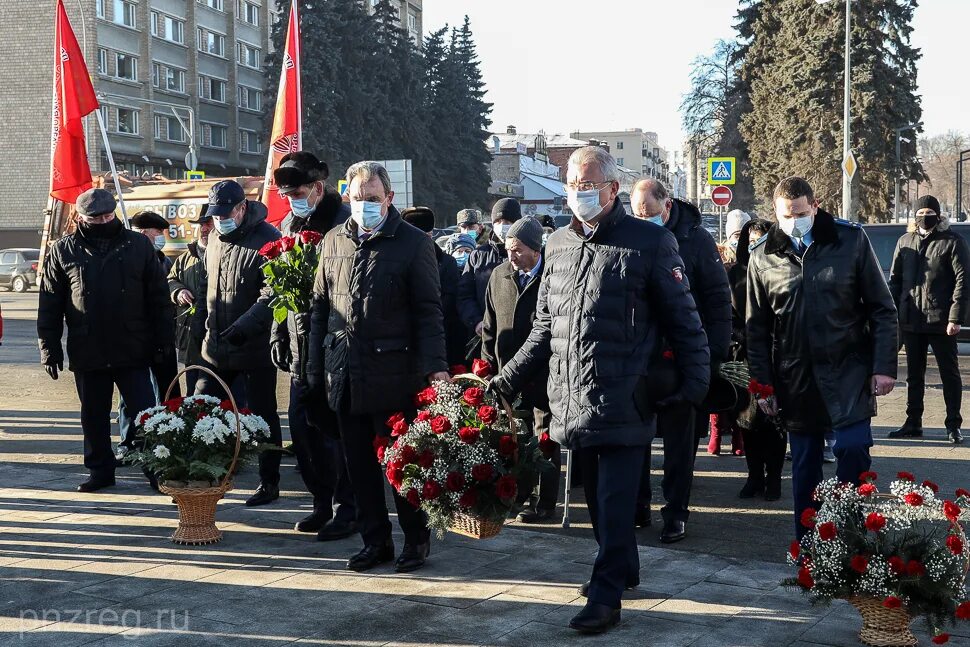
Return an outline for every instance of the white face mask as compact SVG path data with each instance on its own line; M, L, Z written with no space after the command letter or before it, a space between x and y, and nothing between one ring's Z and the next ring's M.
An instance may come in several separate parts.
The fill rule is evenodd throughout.
M778 219L778 225L782 231L792 238L802 238L811 231L814 221L814 215L792 218L782 218Z
M570 208L577 218L586 223L597 216L602 210L599 200L600 191L595 189L587 191L577 191L573 189L568 189L567 194L567 203Z
M499 240L504 241L512 225L507 223L500 224L495 224L494 229L495 233Z

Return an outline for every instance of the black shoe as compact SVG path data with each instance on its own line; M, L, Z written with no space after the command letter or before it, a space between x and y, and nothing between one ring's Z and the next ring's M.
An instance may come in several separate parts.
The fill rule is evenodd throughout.
M665 522L660 539L661 543L675 543L684 539L686 535L686 524L682 521L673 520L671 521Z
M591 582L587 581L581 585L578 590L579 595L583 597L588 597L588 592ZM625 590L631 590L636 589L639 584L639 578L635 582L628 582L625 587Z
M764 493L765 489L765 486L763 482L754 481L749 477L745 484L739 492L738 497L742 499L749 499Z
M320 531L330 521L331 517L326 511L318 511L316 510L295 524L295 530L298 532L311 533Z
M960 428L955 428L957 429L952 429L947 432L950 444L960 444L963 442L963 438Z
M519 513L516 518L517 521L522 523L529 524L543 523L552 519L555 513L554 509L540 508L534 509L526 509Z
M362 572L367 571L383 563L391 562L394 558L394 543L390 540L380 544L374 544L365 546L362 550L348 561L347 568L357 572Z
M781 479L773 480L772 478L765 487L764 494L765 501L778 501L781 497Z
M321 528L317 534L317 541L334 541L343 539L352 536L358 532L358 524L354 521L347 522L335 519L332 519Z
M594 634L603 633L620 622L620 608L614 609L608 606L591 602L587 602L584 608L570 620L569 627L583 634Z
M246 506L251 507L259 506L268 504L279 498L279 489L278 485L265 484L261 484L254 493L246 502Z
M636 511L634 520L636 528L650 527L652 523L649 505L643 507L639 507Z
M430 553L430 537L420 544L416 544L406 543L400 556L395 563L395 570L400 573L405 573L417 570L424 566L426 560Z
M155 473L151 471L146 468L143 468L143 473L147 479L150 487L156 492L160 492L159 484L158 479Z
M889 438L898 438L919 437L923 437L923 430L921 426L904 425L900 428L891 432L886 436Z
M114 476L106 477L99 477L91 476L88 480L82 483L77 486L77 491L86 493L93 492L115 485L116 481Z

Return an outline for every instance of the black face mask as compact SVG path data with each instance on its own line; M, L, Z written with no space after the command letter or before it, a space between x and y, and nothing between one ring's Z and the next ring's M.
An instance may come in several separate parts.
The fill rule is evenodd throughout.
M115 218L106 223L93 224L89 224L82 221L78 221L78 227L84 235L93 238L111 238L117 235L123 227L122 222L117 218Z
M928 231L936 227L940 222L940 217L937 215L928 215L924 216L916 216L916 222L917 226L927 231Z

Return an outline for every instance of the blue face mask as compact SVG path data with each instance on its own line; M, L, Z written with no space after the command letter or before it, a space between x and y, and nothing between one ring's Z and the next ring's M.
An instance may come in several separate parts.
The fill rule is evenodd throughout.
M369 231L375 229L383 221L384 217L382 213L382 203L366 201L353 201L350 203L352 219L362 228Z
M310 206L308 201L313 192L312 189L306 198L288 198L291 210L295 217L306 218L313 212L314 207Z
M467 230L463 230L460 232L469 236L474 240L477 241L478 235L479 232L475 229L469 229Z
M214 227L220 235L227 235L236 230L238 226L232 217L228 217L224 218L213 218Z
M660 226L664 226L663 214L662 213L655 216L648 217L643 220L654 224Z
M453 255L459 268L464 268L467 262L468 257L468 253L457 253Z

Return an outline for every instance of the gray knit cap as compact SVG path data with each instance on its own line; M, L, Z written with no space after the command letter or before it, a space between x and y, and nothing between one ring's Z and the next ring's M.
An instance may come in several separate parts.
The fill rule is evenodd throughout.
M506 240L514 238L535 251L541 251L542 247L542 239L544 231L542 225L535 219L531 217L525 217L513 223L506 236Z

